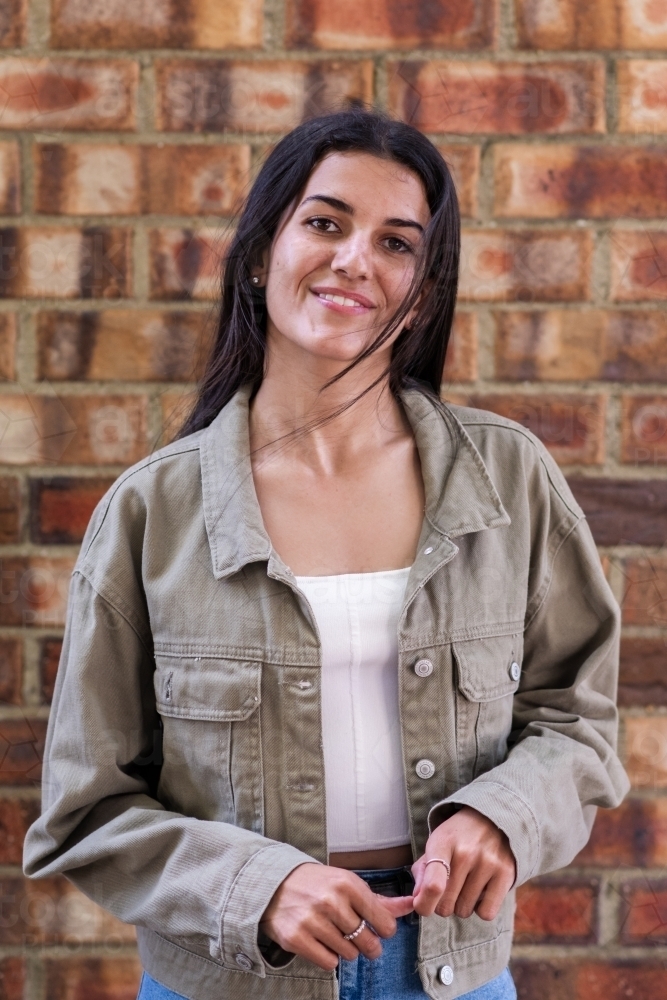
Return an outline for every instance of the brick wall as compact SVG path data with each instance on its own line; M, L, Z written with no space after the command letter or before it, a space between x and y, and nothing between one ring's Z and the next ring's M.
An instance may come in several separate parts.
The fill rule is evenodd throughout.
M561 464L588 515L625 618L621 668L622 746L634 789L621 810L600 815L590 844L569 870L529 883L520 892L514 968L521 1000L656 1000L667 995L667 356L667 6L660 0L213 0L31 0L0 0L0 536L2 567L0 598L0 996L15 1000L135 1000L139 969L132 933L60 879L26 884L20 875L21 837L38 810L39 761L62 633L68 576L90 511L113 478L156 444L198 371L216 297L218 266L230 215L266 147L305 114L351 97L376 102L415 123L443 150L455 173L465 217L461 295L445 393L521 420L541 437Z

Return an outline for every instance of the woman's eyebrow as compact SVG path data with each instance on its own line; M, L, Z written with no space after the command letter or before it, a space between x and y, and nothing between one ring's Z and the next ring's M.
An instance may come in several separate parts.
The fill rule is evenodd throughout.
M303 204L315 200L321 201L340 211L350 215L354 215L354 210L352 206L337 198L321 194L315 194L304 199ZM424 230L419 223L413 220L408 220L397 218L390 218L385 220L383 224L387 226L393 226L403 228L415 228L422 234Z

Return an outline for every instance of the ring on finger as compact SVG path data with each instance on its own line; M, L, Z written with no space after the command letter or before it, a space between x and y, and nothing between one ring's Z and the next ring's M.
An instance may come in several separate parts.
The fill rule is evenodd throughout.
M451 875L451 869L450 864L446 861L442 859L438 858L433 858L426 862L425 867L432 863L441 863L445 867L447 875L448 881Z
M360 923L356 929L352 932L348 934L343 935L344 939L348 941L352 941L356 939L362 932L367 926L366 920L362 919Z

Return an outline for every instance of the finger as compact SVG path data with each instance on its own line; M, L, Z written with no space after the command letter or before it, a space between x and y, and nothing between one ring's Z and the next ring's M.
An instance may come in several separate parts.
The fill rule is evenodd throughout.
M451 916L454 912L456 902L466 880L469 870L469 863L464 859L454 855L450 861L451 871L445 888L437 905L437 914L444 917ZM415 900L415 911L422 913L418 906L419 900ZM428 868L437 868L442 866L433 865Z
M485 866L479 865L470 871L455 903L454 912L457 916L464 918L470 917L474 911L487 884L493 872Z
M503 873L492 877L480 895L480 899L476 909L477 914L484 920L493 920L497 916L502 904L514 881L514 873Z
M313 936L309 934L301 937L299 942L298 949L290 948L302 957L314 963L324 970L331 972L337 967L339 960L339 954L334 950L324 945Z
M384 938L392 937L396 931L396 922L395 918L386 906L380 900L387 899L372 892L365 882L361 880L364 891L360 891L357 898L351 900L354 910L371 925L376 934Z
M352 941L346 939L343 934L351 932L342 930L330 921L322 918L312 925L312 933L315 938L330 951L334 952L349 961L355 960L361 952L369 958L377 958L381 953L381 945L376 935L366 928ZM357 916L357 927L360 921Z
M379 900L394 918L402 917L413 911L414 907L413 900L413 896L391 897L378 896Z
M352 943L358 948L359 952L369 959L374 959L379 958L382 953L382 946L380 938L374 932L371 928L367 925L357 938Z
M413 895L415 911L423 916L429 916L433 914L447 887L448 881L447 869L441 864L426 865L419 891Z
M424 855L413 864L411 868L412 875L415 883L413 891L413 895L417 895L422 882L427 859L425 855Z

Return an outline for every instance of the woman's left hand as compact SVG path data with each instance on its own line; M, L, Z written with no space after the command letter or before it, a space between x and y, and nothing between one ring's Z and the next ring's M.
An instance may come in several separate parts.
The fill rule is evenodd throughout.
M414 910L422 916L437 915L444 917L455 915L466 918L476 912L482 919L491 920L497 915L504 899L516 879L516 864L506 836L493 822L472 808L465 806L437 827L429 837L424 854L411 868L415 882L413 896ZM448 879L446 866L438 863L428 864L429 859L441 859L450 865L451 874Z

